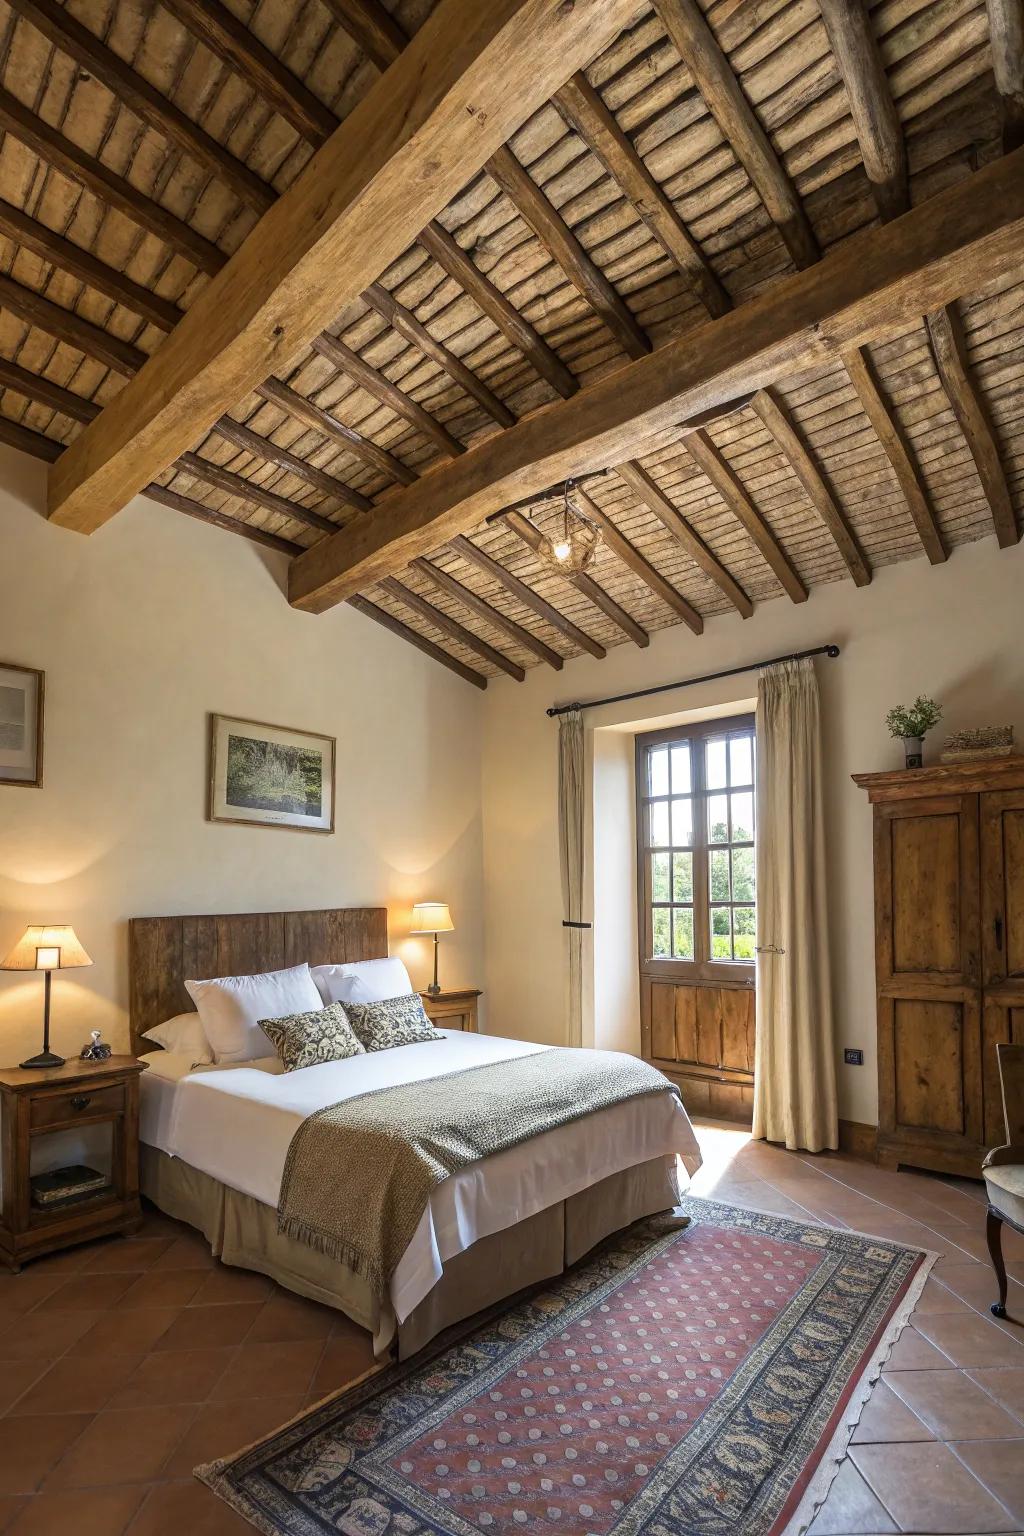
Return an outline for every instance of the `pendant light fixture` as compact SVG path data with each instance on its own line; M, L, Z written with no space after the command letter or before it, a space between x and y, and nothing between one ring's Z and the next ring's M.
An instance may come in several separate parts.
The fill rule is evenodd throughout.
M563 503L560 516L560 525L553 535L545 535L545 541L539 552L549 566L564 575L578 574L586 570L594 560L600 540L598 528L578 507L572 497L573 480L566 480L563 491Z

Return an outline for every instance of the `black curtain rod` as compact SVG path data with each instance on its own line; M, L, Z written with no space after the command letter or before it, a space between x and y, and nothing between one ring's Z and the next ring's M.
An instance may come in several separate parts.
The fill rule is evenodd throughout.
M650 696L707 682L723 679L788 661L802 660L822 654L834 659L840 655L839 645L831 643L806 650L750 663L710 674L598 699L574 702L548 708L545 713L550 717L557 717L575 710L591 709L606 705Z

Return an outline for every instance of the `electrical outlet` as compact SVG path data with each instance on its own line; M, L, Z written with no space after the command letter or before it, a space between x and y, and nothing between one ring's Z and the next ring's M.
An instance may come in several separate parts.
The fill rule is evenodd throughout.
M847 1065L859 1066L863 1065L864 1057L863 1050L858 1048L844 1048L844 1063Z

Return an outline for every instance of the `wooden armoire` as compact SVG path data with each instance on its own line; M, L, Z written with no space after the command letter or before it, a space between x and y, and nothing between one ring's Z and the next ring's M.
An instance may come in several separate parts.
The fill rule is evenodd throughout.
M998 1042L1024 1043L1024 755L894 772L853 775L856 783L867 790L873 809L879 1101L878 1154L884 1165L905 1164L980 1178L984 1151L1005 1139L995 1049Z

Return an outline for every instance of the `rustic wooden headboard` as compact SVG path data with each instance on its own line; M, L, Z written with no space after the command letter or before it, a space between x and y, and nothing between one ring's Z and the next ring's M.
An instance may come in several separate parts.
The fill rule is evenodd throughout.
M130 1021L132 1051L137 1055L156 1049L152 1042L140 1039L144 1031L180 1013L193 1011L193 1004L185 989L184 980L251 974L280 969L307 962L312 965L384 958L388 952L386 908L350 908L292 912L135 918L129 921Z

